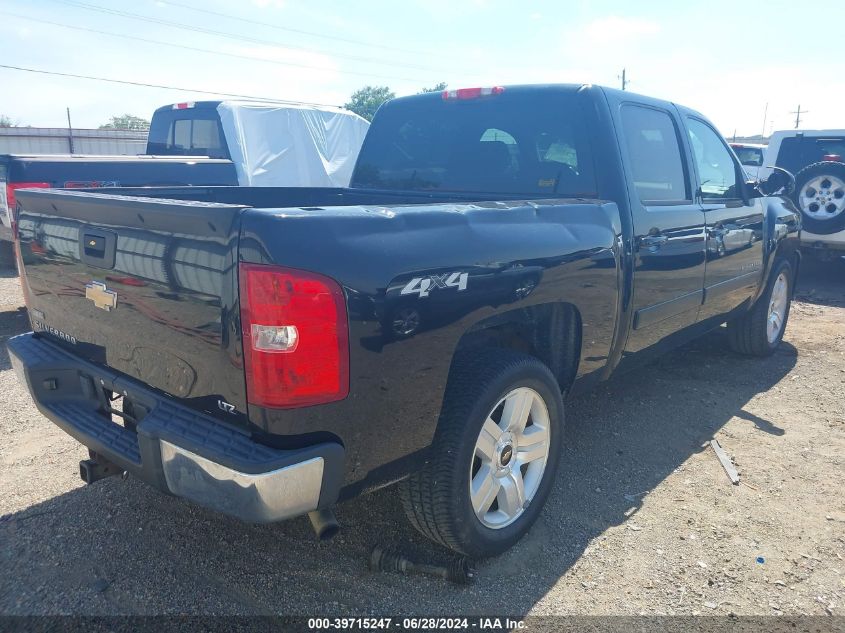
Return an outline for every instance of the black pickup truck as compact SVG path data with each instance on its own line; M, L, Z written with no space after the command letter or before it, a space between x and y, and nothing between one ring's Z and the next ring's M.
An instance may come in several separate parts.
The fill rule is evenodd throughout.
M705 117L676 104L599 87L550 85L461 90L396 99L380 108L364 143L350 188L341 189L225 187L123 190L113 193L35 190L20 193L20 267L33 332L8 341L12 363L43 414L91 450L80 471L87 482L126 471L167 492L253 522L270 522L308 513L320 535L335 531L332 507L346 498L396 482L409 521L434 541L474 557L494 555L514 544L537 519L552 484L564 441L564 397L727 322L731 347L742 353L767 356L782 340L799 263L800 216L785 196L789 181L749 184L733 152Z

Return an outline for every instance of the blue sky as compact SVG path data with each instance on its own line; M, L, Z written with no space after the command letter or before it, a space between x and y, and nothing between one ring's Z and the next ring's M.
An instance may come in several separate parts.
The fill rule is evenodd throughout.
M0 0L0 64L221 92L340 105L361 85L388 85L400 96L444 80L452 87L524 83L581 82L618 86L622 67L626 67L632 91L673 100L709 115L726 136L760 133L768 102L767 131L793 127L795 106L802 105L802 127L844 128L845 81L839 43L828 26L845 23L845 3L828 0L745 2L710 0L706 2L650 1L361 0L357 2L281 0ZM0 68L0 111L25 125L65 126L65 106L70 107L75 127L97 127L112 115L126 112L149 118L155 107L172 102L214 97L190 92L137 87L27 73ZM234 55L240 58L189 50L67 28L73 26ZM84 5L141 15L160 22L152 22L84 9ZM189 10L186 6L237 16L250 22ZM205 32L181 30L161 22L176 22ZM223 37L208 30L229 33L237 37Z

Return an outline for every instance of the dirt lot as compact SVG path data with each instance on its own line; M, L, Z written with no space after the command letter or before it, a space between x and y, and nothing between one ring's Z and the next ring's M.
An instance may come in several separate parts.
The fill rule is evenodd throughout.
M137 481L113 478L85 488L76 472L85 450L39 415L11 370L4 344L0 361L0 543L0 614L156 614L160 613L269 614L474 614L498 610L513 614L845 614L845 308L845 264L806 265L783 347L764 362L727 353L720 331L635 373L617 379L569 405L566 455L548 506L530 535L507 555L478 565L479 577L472 587L456 587L435 579L370 573L365 560L372 545L405 543L422 558L438 558L442 553L416 536L405 523L392 489L352 501L338 509L344 532L330 544L316 544L305 518L273 526L253 527L160 494ZM0 280L0 342L28 328L17 278L9 271ZM702 446L715 436L737 464L744 484L732 487L711 449Z

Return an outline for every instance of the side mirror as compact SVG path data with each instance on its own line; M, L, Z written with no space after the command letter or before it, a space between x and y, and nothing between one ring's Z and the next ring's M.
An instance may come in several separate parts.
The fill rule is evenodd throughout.
M773 166L770 167L773 171L767 179L757 182L752 185L760 194L765 196L776 195L789 195L795 190L795 178L792 173L780 167Z

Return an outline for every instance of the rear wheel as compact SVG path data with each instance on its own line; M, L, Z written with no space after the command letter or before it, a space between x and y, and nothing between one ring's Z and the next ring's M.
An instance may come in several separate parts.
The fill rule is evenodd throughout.
M749 312L728 323L729 344L733 350L743 354L757 356L768 356L778 347L782 340L787 323L791 304L793 284L793 269L789 262L782 259L775 263L765 291Z
M430 459L423 469L413 474L400 484L400 497L409 520L425 536L460 553L479 558L495 555L511 547L526 533L537 518L552 486L562 444L563 422L563 404L558 384L548 368L534 357L500 350L457 361L452 371Z

